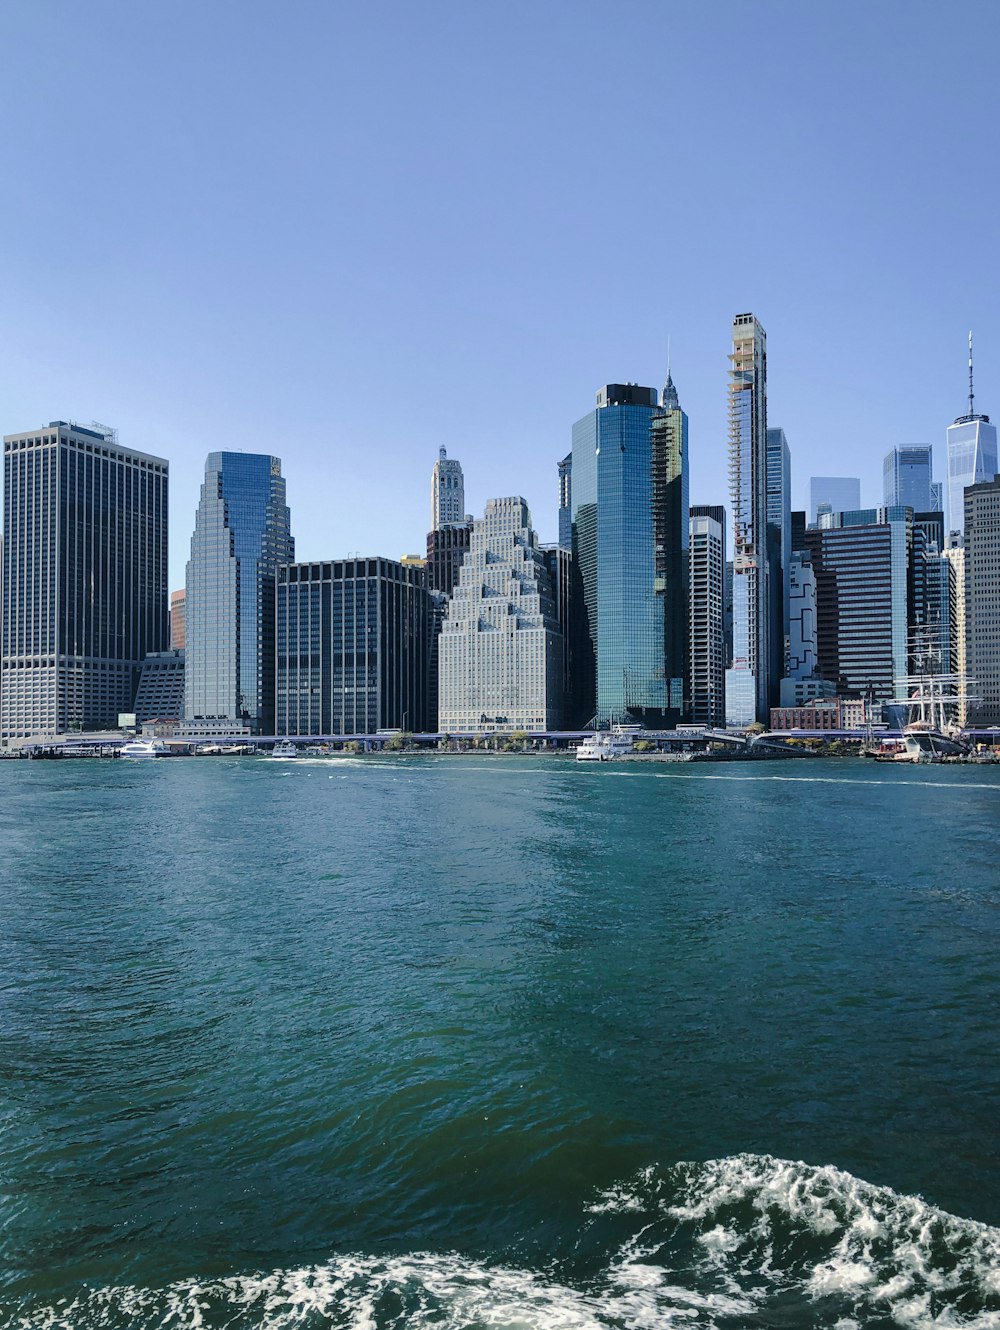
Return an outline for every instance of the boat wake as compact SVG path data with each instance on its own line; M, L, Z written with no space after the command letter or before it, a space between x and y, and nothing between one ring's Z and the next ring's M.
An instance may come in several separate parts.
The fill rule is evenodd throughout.
M546 1271L478 1262L456 1254L421 1253L392 1257L344 1254L318 1266L202 1281L184 1281L159 1289L123 1287L92 1290L53 1306L22 1310L6 1323L27 1330L102 1327L238 1327L295 1330L329 1327L371 1330L434 1327L438 1330L596 1330L605 1326L644 1330L673 1325L731 1330L748 1325L856 1329L868 1326L899 1326L919 1330L993 1330L1000 1325L1000 1229L952 1216L915 1198L874 1186L832 1167L816 1167L753 1154L647 1170L597 1195L588 1207L573 1250Z

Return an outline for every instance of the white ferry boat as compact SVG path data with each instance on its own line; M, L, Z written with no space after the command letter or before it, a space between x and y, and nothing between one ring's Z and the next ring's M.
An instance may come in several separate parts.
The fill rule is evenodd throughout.
M576 758L577 762L588 761L607 761L619 759L632 753L635 736L640 732L638 727L626 727L618 726L609 731L601 731L583 740L576 750Z
M142 740L134 739L123 744L119 751L119 757L133 759L141 759L158 758L170 756L170 750L162 740Z
M298 749L294 743L286 740L275 744L270 754L262 760L284 760L297 758L299 755Z

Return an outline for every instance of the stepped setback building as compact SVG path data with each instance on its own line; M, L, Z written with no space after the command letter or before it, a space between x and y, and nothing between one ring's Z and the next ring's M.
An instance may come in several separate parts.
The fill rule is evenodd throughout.
M201 722L217 733L220 724L246 725L255 733L274 734L275 578L278 566L294 561L294 544L279 457L233 452L209 453L186 573L185 722L195 729Z
M479 734L546 731L558 728L564 649L549 572L541 553L523 497L489 500L483 518L474 522L470 546L446 613L438 645L439 708L438 723L441 732Z
M141 663L148 652L164 650L168 639L167 572L168 465L165 460L119 446L114 431L55 421L44 427L4 438L4 532L0 738L5 745L28 738L116 728L119 714L132 712Z

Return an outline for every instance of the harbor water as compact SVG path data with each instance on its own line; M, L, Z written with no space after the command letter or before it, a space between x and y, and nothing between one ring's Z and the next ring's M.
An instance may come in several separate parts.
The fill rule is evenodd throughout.
M0 763L0 1326L6 1327L454 1327L949 1327L1000 1326L1000 769L878 766L855 759L708 765L579 765L565 758L460 756Z

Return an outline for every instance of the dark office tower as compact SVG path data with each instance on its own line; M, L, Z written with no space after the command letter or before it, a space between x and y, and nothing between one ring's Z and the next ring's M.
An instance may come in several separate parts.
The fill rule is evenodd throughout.
M735 727L769 719L771 632L769 564L767 554L767 482L766 333L756 318L748 312L733 319L729 377L729 467L734 530L733 557L733 659L726 678L727 723Z
M582 616L587 643L574 659L574 670L591 717L600 725L628 720L666 726L681 718L686 670L686 571L679 589L673 586L674 570L685 568L687 422L669 380L661 407L655 390L633 384L608 384L598 392L596 409L573 426L572 478L573 554L581 580ZM683 614L679 639L677 631L677 605Z
M971 704L973 723L980 726L1000 726L1000 474L988 482L967 485L964 492L965 512L965 596L967 669L971 679L970 693L979 700Z
M669 372L661 398L661 412L651 420L651 449L655 593L661 601L664 627L663 650L667 703L671 720L683 718L685 702L690 697L689 620L689 552L690 526L688 472L688 418L679 405L678 395Z
M382 558L292 564L277 570L277 733L291 735L364 735L386 728L423 732L428 724L428 672L431 662L434 608L421 568Z
M27 738L117 727L118 713L131 712L142 660L148 652L165 649L168 638L167 577L168 464L164 460L118 446L115 432L56 421L37 430L9 436L4 439L4 530L2 663L0 693L4 745Z
M883 464L883 506L909 506L916 512L928 512L935 508L932 475L932 445L915 445L894 448L885 456Z
M472 524L463 522L449 525L429 532L427 537L426 558L427 583L429 588L450 597L457 582L464 557L469 549Z
M769 565L770 675L769 687L770 707L777 704L780 679L784 675L789 631L789 573L791 552L790 467L790 452L784 430L770 427L767 431L767 552Z
M562 635L562 667L558 712L560 727L566 729L576 729L584 725L589 716L582 713L586 705L577 695L573 662L580 647L581 616L579 612L580 596L580 584L570 550L558 544L538 547L550 577L552 592L555 603L555 617Z
M274 733L274 639L275 577L278 566L294 560L294 546L279 457L231 452L209 453L187 568L186 616L185 720L190 724L219 721L248 726L254 733Z
M790 516L790 550L792 554L805 549L806 514L804 510L792 510Z
M912 511L895 507L844 514L844 525L806 531L806 543L816 580L817 674L838 686L838 691L863 694L870 685L877 700L902 699L907 694L904 680L909 672L908 641L912 595L911 569L913 541Z
M567 550L572 550L572 452L558 463L559 495L558 522L558 545Z

